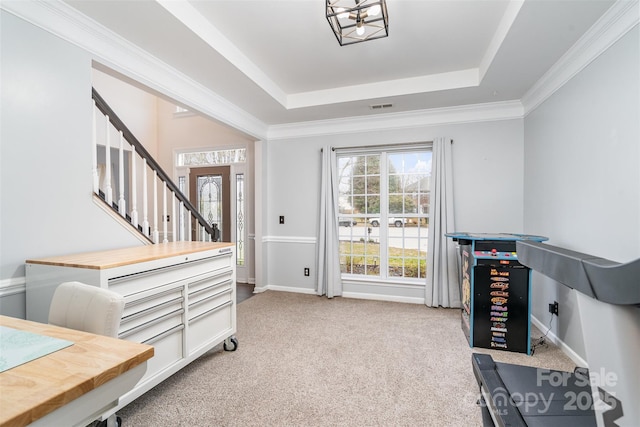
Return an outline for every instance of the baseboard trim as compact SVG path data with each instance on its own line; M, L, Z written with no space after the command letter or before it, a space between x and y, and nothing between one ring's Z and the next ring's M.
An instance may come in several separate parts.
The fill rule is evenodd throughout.
M303 288L297 288L284 286L274 285L269 285L267 289L276 291L285 292L291 292L296 293L307 294L316 295L316 293L315 289Z
M365 293L349 292L344 292L341 296L345 298L395 302L415 304L424 304L424 298L406 297L392 296L386 295ZM261 293L268 290L280 292L288 292L313 295L317 295L315 289L290 287L274 285L266 285L268 286L254 288L254 293Z
M395 302L415 304L425 304L424 298L392 296L388 295L366 293L348 292L343 292L342 297L347 298L358 299L371 300L391 302Z
M569 346L565 343L556 335L550 330L549 331L546 336L546 338L559 347L577 366L584 367L588 368L588 363ZM548 325L546 325L537 318L535 316L531 316L531 323L544 333L548 329Z
M316 295L315 289L303 288L299 288L283 286L275 285L269 285L262 287L254 287L254 293L261 293L269 290L281 292L287 292Z

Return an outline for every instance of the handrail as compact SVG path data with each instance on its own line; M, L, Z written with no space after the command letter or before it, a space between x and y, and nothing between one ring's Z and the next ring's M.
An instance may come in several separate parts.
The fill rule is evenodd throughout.
M112 125L119 131L121 131L123 136L128 143L135 147L136 152L145 159L152 170L155 170L159 178L164 182L180 201L184 203L185 208L194 216L200 225L204 227L207 233L211 236L215 236L215 231L175 184L168 175L122 121L95 89L96 88L92 88L92 97L96 106L104 115L108 117Z

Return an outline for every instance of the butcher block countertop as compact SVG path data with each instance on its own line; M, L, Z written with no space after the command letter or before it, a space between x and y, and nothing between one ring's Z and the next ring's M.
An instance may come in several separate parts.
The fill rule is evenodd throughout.
M17 426L26 425L37 420L145 362L154 355L154 347L147 345L123 340L0 315L0 326L70 341L72 345L12 368L0 373L0 426Z
M234 243L214 242L190 242L183 241L179 242L172 242L95 252L90 252L71 255L57 256L39 259L28 259L26 263L80 268L95 269L101 270L160 259L229 247L233 247Z

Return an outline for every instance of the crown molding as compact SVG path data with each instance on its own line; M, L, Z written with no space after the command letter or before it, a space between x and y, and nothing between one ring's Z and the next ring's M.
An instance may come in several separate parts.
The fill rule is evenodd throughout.
M157 91L173 98L177 101L258 139L274 140L292 138L399 129L449 124L456 124L522 118L532 111L625 34L639 24L638 0L618 0L588 32L523 96L522 100L431 109L401 113L395 113L268 126L235 105L82 14L61 0L36 0L32 1L0 1L0 8L89 52L94 60Z
M268 141L283 139L305 137L320 136L410 128L440 125L469 123L523 118L524 114L522 104L518 100L501 102L429 109L408 112L392 113L381 115L374 115L363 117L355 117L269 126Z
M638 0L618 0L533 86L528 90L522 98L522 102L525 116L534 110L594 60L639 23L640 19Z
M0 8L90 53L93 60L130 78L191 108L259 139L264 138L267 133L267 125L200 84L84 15L61 0L37 0L33 1L0 1Z

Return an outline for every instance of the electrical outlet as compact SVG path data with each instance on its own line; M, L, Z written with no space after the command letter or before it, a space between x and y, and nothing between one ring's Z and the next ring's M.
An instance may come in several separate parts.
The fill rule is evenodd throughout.
M310 270L307 266L307 268L304 268L304 276L309 276L310 274Z
M285 223L284 216L279 216L279 224L283 224Z
M553 315L554 313L557 317L558 315L558 302L556 301L553 302L555 303L549 304L549 312Z

